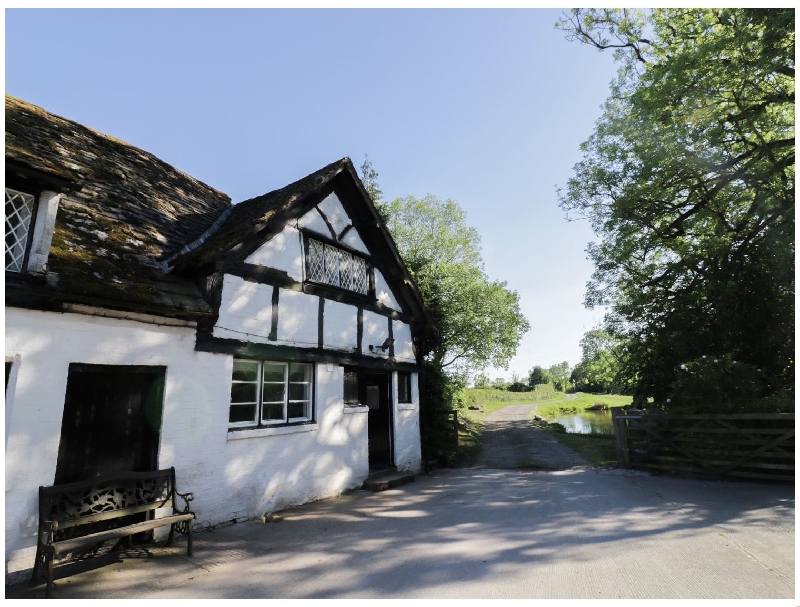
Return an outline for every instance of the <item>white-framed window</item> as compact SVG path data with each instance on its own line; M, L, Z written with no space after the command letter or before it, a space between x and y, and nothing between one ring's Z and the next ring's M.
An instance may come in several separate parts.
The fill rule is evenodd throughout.
M314 365L309 363L277 362L235 358L233 364L229 418L229 428L248 428L309 422L313 420Z
M31 240L34 215L35 211L36 199L34 195L9 188L5 189L5 211L6 245L5 253L6 271L20 272L24 270Z
M333 245L316 240L308 237L307 242L306 267L306 275L308 280L367 295L370 289L369 266L365 259Z

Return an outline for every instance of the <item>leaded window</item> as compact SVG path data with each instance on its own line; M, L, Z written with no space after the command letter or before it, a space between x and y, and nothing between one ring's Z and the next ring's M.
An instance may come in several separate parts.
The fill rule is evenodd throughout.
M21 272L24 266L28 244L30 239L35 202L35 198L33 195L6 188L5 210L6 242L6 271Z
M229 416L229 427L253 427L305 422L313 420L313 364L293 363L234 359L233 367Z
M411 374L404 372L398 372L398 403L412 403L411 388Z
M369 291L368 265L365 259L332 245L309 238L307 250L307 276L308 280L333 286L366 295Z
M344 371L343 393L344 399L344 404L348 406L356 406L360 404L359 389L358 373L355 369L345 368Z

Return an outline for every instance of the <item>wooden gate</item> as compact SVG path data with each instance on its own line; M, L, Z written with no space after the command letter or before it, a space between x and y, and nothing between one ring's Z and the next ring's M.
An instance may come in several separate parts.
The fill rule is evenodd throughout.
M633 410L613 410L614 427L619 467L658 470L684 474L735 477L794 482L794 443L795 437L794 414L741 414L719 415L646 413Z

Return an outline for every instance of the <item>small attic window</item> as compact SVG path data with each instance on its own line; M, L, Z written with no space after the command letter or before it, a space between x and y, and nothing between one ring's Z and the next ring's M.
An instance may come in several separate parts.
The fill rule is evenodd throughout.
M338 247L312 238L307 238L306 268L307 280L332 286L365 295L369 294L370 284L369 276L370 268L368 262L363 258Z
M6 236L6 271L22 272L25 264L29 247L36 200L34 195L6 188L5 212Z
M61 194L46 190L25 191L6 187L5 192L6 260L6 271L17 273L45 273L54 231L57 212Z

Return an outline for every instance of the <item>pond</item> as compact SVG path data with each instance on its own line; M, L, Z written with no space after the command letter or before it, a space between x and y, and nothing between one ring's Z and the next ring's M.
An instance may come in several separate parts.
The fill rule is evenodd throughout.
M603 411L585 411L581 413L563 413L550 420L551 423L558 423L562 425L566 428L567 433L584 434L606 434L613 435L613 423L610 409Z

